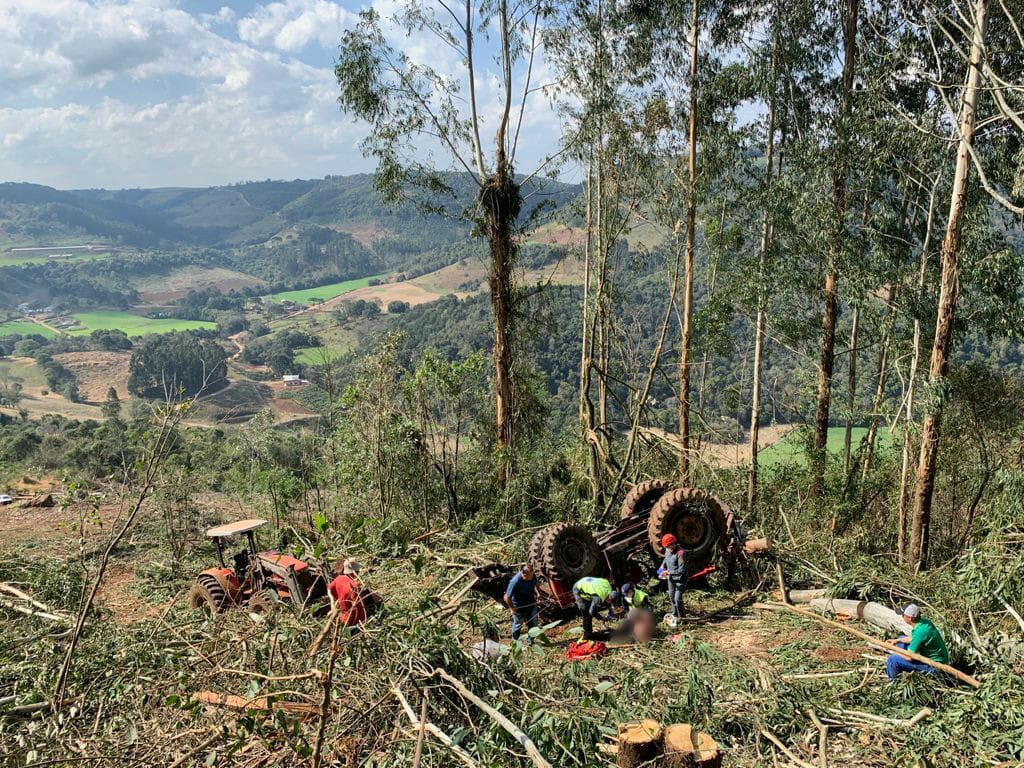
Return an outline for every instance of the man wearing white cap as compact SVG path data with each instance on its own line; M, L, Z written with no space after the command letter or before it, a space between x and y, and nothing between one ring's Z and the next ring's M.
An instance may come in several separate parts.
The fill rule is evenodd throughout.
M900 613L904 622L912 628L910 635L888 641L899 647L944 664L948 664L949 660L948 650L940 633L931 621L922 617L920 607L912 603L903 607ZM887 657L886 669L889 679L893 680L904 672L915 671L926 673L935 673L937 669L922 662L907 659L894 652Z

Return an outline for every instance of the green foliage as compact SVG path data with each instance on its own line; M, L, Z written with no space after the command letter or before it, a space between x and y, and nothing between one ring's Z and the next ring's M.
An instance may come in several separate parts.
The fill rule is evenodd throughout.
M130 373L128 387L131 392L141 397L166 399L176 397L180 390L187 397L202 391L215 391L226 384L226 353L219 343L211 339L182 332L173 332L168 334L148 336L135 346L129 364Z

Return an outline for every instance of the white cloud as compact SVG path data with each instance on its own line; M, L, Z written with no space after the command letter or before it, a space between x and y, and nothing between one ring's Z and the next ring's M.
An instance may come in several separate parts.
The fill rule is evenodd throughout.
M238 21L238 34L241 39L255 45L271 45L279 50L292 52L300 50L312 42L316 42L327 48L337 45L340 40L342 30L354 24L357 16L336 3L325 0L286 0L258 7L252 14Z
M331 64L343 31L355 23L355 13L330 0L282 0L261 5L243 17L226 5L214 13L190 14L171 0L0 0L0 138L0 162L4 180L25 180L61 187L203 185L257 178L297 178L372 170L373 161L362 159L357 146L366 128L338 110L337 88ZM416 61L430 64L447 76L460 75L459 57L426 32L390 38ZM530 153L519 166L522 171L558 134L549 110L527 116L531 135L523 140ZM484 70L476 78L488 136L493 134L493 117L498 106L498 83ZM385 14L397 7L396 0L374 0Z

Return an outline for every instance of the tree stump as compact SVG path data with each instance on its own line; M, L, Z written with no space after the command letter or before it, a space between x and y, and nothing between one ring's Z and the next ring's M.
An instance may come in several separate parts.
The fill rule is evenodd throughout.
M617 768L635 768L657 757L662 751L662 742L663 728L657 721L646 719L636 722L619 724L617 728L617 740L618 750L616 760Z
M721 768L721 754L715 741L710 735L695 731L689 724L676 724L664 729L664 756L662 765L666 768Z

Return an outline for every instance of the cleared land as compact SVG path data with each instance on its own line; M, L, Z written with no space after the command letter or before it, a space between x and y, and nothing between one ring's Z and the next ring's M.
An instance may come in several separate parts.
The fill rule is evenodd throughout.
M164 275L147 276L133 280L132 284L139 292L140 299L144 302L152 304L171 302L185 297L191 291L197 291L212 288L225 292L264 285L263 281L250 275L230 269L218 267L188 266Z
M367 287L371 279L382 279L387 275L379 274L305 289L278 293L272 295L272 300L276 302L290 301L302 304L319 303L315 300L325 301L357 289Z
M56 355L55 359L71 371L76 377L81 398L84 402L100 403L105 400L109 389L113 386L122 402L129 398L127 386L131 353L114 351L107 352L97 351L95 352L73 352Z
M113 253L108 251L92 251L80 253L76 252L60 256L35 253L14 253L6 252L0 255L0 267L7 266L18 266L56 262L80 262L109 258Z
M341 302L361 299L369 301L380 301L382 310L386 312L388 303L392 301L404 301L413 306L431 302L437 300L441 296L409 281L405 281L374 286L369 286L350 291L324 303L321 308L329 310L336 308Z
M171 318L148 318L127 312L107 310L100 310L73 314L74 319L82 327L67 332L72 335L83 335L95 330L122 330L129 336L139 336L151 333L164 333L174 331L201 329L216 329L216 324L211 322L187 320Z
M791 433L784 439L771 446L758 456L760 461L764 466L773 466L792 463L803 463L806 459L806 450L799 437L796 433ZM842 454L845 436L845 427L830 427L827 440L827 449L829 453L837 455ZM893 437L886 428L882 427L878 431L876 438L876 448L880 450L889 447L893 442ZM852 432L852 451L856 452L862 441L866 436L868 431L867 427L853 427Z
M0 336L6 336L18 334L23 335L36 334L48 338L58 335L53 329L28 320L17 320L0 323Z

